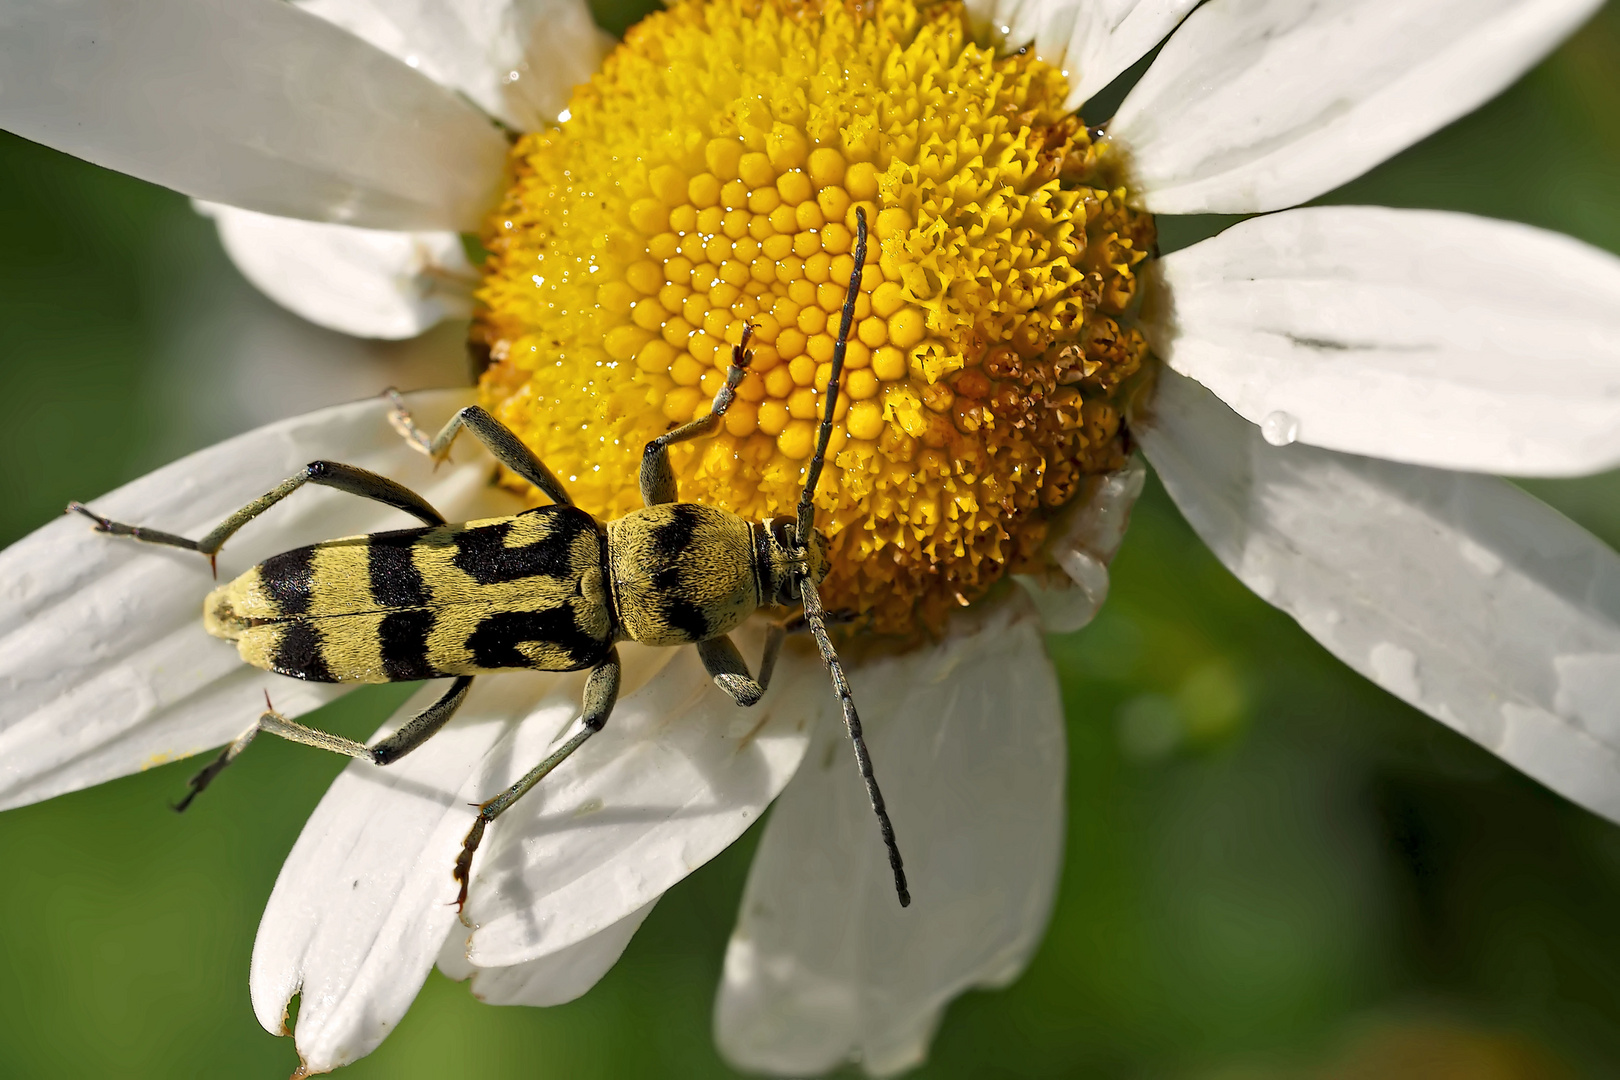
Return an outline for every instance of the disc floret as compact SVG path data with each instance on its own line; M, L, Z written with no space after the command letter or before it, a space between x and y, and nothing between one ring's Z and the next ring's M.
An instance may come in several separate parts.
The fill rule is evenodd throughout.
M1027 55L1003 57L972 38L961 4L887 0L857 7L783 0L686 0L639 23L590 84L577 90L564 125L524 137L513 149L514 182L485 239L490 251L474 342L490 351L483 400L565 476L582 507L611 518L637 506L635 460L646 440L706 410L746 326L753 326L754 363L716 439L671 453L687 497L758 519L792 512L824 397L859 206L873 223L828 469L816 499L833 566L823 592L828 607L859 610L883 633L929 627L1038 555L1050 514L1073 496L1084 476L1123 464L1118 392L1139 368L1146 345L1127 319L1136 295L1136 268L1152 245L1152 219L1130 208L1116 168L1079 119L1063 111L1064 75Z

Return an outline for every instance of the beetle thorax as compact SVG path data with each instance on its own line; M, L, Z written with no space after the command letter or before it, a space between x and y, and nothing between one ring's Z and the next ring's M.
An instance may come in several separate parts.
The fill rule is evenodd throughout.
M742 623L761 603L755 552L754 528L744 519L725 510L689 503L674 503L638 509L608 524L608 566L617 618L624 637L649 645L668 646L702 641L724 634Z

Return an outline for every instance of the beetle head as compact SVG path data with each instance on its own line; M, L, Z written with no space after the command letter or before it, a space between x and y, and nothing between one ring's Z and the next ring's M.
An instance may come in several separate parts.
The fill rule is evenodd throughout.
M827 575L829 568L828 541L821 529L812 529L807 545L798 544L796 523L790 518L770 518L758 526L764 541L760 569L760 581L763 605L785 606L797 603L802 599L799 584L801 577L807 573L813 583L819 584Z

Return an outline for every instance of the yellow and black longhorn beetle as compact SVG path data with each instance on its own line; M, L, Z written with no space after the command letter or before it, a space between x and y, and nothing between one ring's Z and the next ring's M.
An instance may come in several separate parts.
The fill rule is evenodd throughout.
M827 574L826 536L813 527L813 498L824 464L866 250L866 216L858 209L854 263L831 365L825 408L794 520L751 522L721 509L678 501L668 447L716 431L751 360L746 330L710 412L647 443L638 476L645 507L604 525L574 505L558 480L515 434L476 405L463 408L429 441L396 398L391 420L416 447L440 462L463 427L473 433L499 462L546 494L552 503L508 517L451 525L420 496L390 479L354 466L318 460L232 515L199 541L109 520L74 502L68 509L90 517L98 531L215 556L235 531L307 483L326 486L402 509L428 526L338 539L276 554L207 596L203 618L210 633L235 642L247 663L291 677L318 682L374 683L454 677L445 696L371 747L296 723L270 709L191 780L181 811L262 732L386 766L434 736L463 702L475 675L511 670L590 671L584 692L581 730L508 789L482 804L452 871L465 903L471 862L487 826L606 724L617 697L621 670L615 642L627 639L658 647L694 643L714 682L740 706L753 706L764 693L786 632L807 627L830 674L889 858L901 906L910 901L902 862L844 673L829 638L816 586ZM802 616L770 625L757 680L727 635L760 607L802 603Z

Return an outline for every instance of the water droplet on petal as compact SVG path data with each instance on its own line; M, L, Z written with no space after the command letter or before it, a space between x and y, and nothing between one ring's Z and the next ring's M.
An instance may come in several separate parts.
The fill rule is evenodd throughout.
M1284 411L1274 411L1266 416L1261 425L1261 432L1266 441L1273 446L1285 446L1293 443L1299 438L1299 422L1298 418Z
M1466 562L1487 577L1495 576L1503 570L1504 562L1500 556L1469 538L1464 538L1460 545L1460 552Z
M1411 703L1418 704L1422 696L1418 659L1412 651L1389 642L1382 642L1373 646L1369 655L1370 674L1377 684Z

